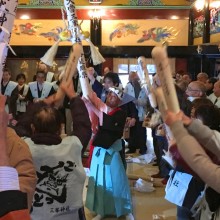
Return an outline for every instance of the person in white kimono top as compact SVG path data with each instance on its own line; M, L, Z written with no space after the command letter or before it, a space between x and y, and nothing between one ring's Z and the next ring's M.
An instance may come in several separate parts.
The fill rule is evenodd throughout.
M28 92L29 87L26 83L25 85L26 79L26 78L25 74L21 73L17 75L16 80L18 83L18 94L19 92L18 96L17 103L16 107L17 105L16 119L17 119L26 112L27 102L25 99L26 99L26 96Z
M102 83L103 79L101 75L100 77L95 70L94 67L88 67L87 70L87 74L89 75L93 75L98 82Z
M27 100L35 103L46 98L51 95L55 93L55 91L53 87L53 84L45 81L45 74L42 72L37 72L36 75L36 81L29 83L29 89L27 95Z
M129 152L127 153L135 153L136 149L140 149L139 152L141 154L146 154L147 150L146 141L147 137L146 136L146 128L142 126L143 124L144 119L147 105L147 100L148 98L146 93L144 89L140 86L138 74L137 73L132 71L129 75L129 82L126 86L124 90L124 93L126 93L131 96L135 98L135 101L133 101L136 106L136 108L138 112L138 119L135 124L130 131L130 132L134 132L134 134L130 135L129 146Z
M214 105L215 104L219 109L220 107L220 80L219 80L214 84L213 93L207 97L209 98L207 99L210 99Z
M46 77L46 80L44 80L53 84L53 87L56 92L57 91L59 87L58 84L59 83L55 78L55 74L53 72L49 71L48 72L48 67L45 63L41 62L40 62L38 67L38 71L44 72Z
M45 73L45 81L53 83L51 82L54 82L56 80L53 72L48 71L48 66L42 62L40 62L37 68L37 72L41 72ZM34 75L33 80L34 81L36 81L36 75Z
M58 110L50 106L43 106L36 111L32 116L31 123L32 134L30 138L24 139L28 145L32 154L34 164L36 169L38 180L32 204L31 217L32 220L85 220L82 194L86 175L82 164L81 151L87 146L91 136L91 124L89 118L88 112L84 103L80 97L76 94L72 88L70 89L66 86L61 87L70 99L70 107L73 119L73 135L65 137L61 139L60 134L62 121ZM38 105L38 103L33 105Z
M16 101L18 97L18 90L17 83L13 81L10 81L11 75L11 73L9 69L5 68L3 71L3 73L1 85L1 94L7 96L7 98L5 108L6 112L12 114L15 119L16 113Z

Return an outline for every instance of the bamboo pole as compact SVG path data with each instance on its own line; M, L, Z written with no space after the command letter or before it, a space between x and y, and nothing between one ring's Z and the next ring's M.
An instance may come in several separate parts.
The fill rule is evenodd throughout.
M138 58L138 65L139 69L138 74L141 81L142 86L145 90L151 104L152 108L155 108L157 105L155 95L153 89L153 88L150 82L149 75L146 65L146 61L145 57L142 56Z
M86 71L86 67L84 54L82 44L80 37L80 28L78 24L78 19L76 13L75 2L71 0L64 0L64 4L66 11L67 14L68 28L71 33L71 37L72 47L70 51L68 59L65 65L64 71L62 75L62 79L60 80L64 80L68 82L71 82L73 77L76 73L76 72L78 68L80 82L82 87L83 94L84 96L88 96L88 95L91 90L88 79ZM59 107L62 103L63 99L65 95L61 89L59 88L56 94L56 100L58 100L56 104Z
M178 113L180 110L179 103L177 97L176 90L174 84L170 67L169 61L167 56L166 47L154 47L152 51L152 57L155 63L157 71L158 76L159 76L164 95L168 110L173 111L171 112Z

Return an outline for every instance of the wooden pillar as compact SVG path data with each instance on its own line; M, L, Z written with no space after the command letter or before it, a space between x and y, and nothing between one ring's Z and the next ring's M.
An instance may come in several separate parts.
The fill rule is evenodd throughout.
M210 41L210 15L209 4L209 0L207 0L205 1L204 12L204 24L203 39L203 43L209 43Z
M194 16L193 9L190 9L189 16L189 26L188 41L188 45L193 45L193 32L194 20Z
M100 46L101 44L101 19L96 18L92 18L94 19L91 19L90 32L91 40L95 46Z

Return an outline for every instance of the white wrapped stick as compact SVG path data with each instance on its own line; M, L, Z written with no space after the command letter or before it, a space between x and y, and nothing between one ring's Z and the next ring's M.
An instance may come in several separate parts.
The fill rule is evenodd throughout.
M138 74L141 81L141 83L147 94L151 105L154 109L157 105L156 100L152 85L151 85L150 81L149 76L146 65L146 61L145 57L142 56L138 58L138 65L139 69Z
M163 91L167 105L168 109L169 110L175 113L178 113L180 110L175 88L170 67L169 62L167 55L167 52L165 47L154 47L152 51L152 57L156 66L158 76L159 76Z
M82 52L80 58L79 57L77 68L79 73L79 77L80 81L83 94L84 97L88 99L89 95L90 93L91 95L92 89L89 83L87 74L86 70L86 66L85 57L83 51Z
M144 81L150 88L151 84L150 86L150 81L148 73L146 66L146 61L145 57L141 56L142 57L139 57L137 61L138 62L139 72L138 70L138 75L141 81Z
M17 0L12 0L8 1L1 1L0 6L0 16L1 26L2 26L10 33L5 34L4 36L4 40L7 42L9 42L11 37L11 31L13 27L14 23L14 21L16 14L18 2Z
M67 14L68 28L70 30L71 34L71 40L73 44L73 45L70 52L69 57L66 63L64 73L64 79L68 81L68 80L72 80L72 78L77 69L77 64L80 57L83 49L82 48L81 41L79 37L79 29L78 22L76 14L75 4L73 1L69 0L64 0L64 4L66 11Z
M83 49L81 42L80 35L80 29L79 27L77 18L76 13L75 5L74 1L70 0L64 0L64 5L66 9L67 13L67 17L70 31L71 31L72 35L72 42L76 42L81 49L78 50L80 51L76 51L77 55L77 57L79 57L77 66L79 74L80 81L82 89L83 95L86 97L88 97L88 95L91 91L92 90L90 85L86 71L86 66L84 54Z
M5 64L5 60L7 56L8 48L7 49L7 44L3 42L0 42L0 63L1 61L0 66L0 83L2 80L3 71ZM1 93L1 82L0 84L0 95Z
M63 71L61 79L67 81L72 81L72 78L76 72L79 60L80 60L79 76L82 87L83 94L88 94L88 91L91 91L90 86L86 72L85 58L84 57L83 49L80 38L79 37L79 29L77 17L76 15L75 4L73 1L69 0L64 0L64 5L67 13L68 27L68 28L71 32L71 40L73 44L73 45L70 52L69 57L65 65L64 71ZM60 101L56 103L59 107L65 95L61 89L59 88L56 95L58 100L60 100Z
M71 34L71 40L73 44L77 42L81 43L80 34L80 28L78 24L78 19L76 13L75 2L71 0L64 0L64 4L66 11L67 14L68 28L70 30Z
M14 23L15 16L16 14L18 1L16 0L12 0L8 1L1 1L0 4L0 18L1 24L0 31L1 29L0 36L0 62L1 60L0 67L0 81L1 83L3 73L3 69L5 65L7 55L8 51L8 47L7 46L9 43L11 35L11 31ZM0 93L1 91L1 84L0 86Z
M159 110L161 114L163 121L164 121L166 113L166 112L168 109L168 108L165 98L163 91L164 90L160 87L157 87L155 90L156 97ZM174 140L173 134L172 133L169 127L165 124L166 134L169 140Z

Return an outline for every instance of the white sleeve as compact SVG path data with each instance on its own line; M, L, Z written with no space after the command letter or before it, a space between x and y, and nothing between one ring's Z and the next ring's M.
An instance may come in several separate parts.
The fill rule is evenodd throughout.
M18 174L16 169L11 167L5 166L1 166L0 169L0 193L1 191L14 190L20 190L19 183Z

